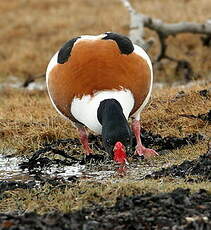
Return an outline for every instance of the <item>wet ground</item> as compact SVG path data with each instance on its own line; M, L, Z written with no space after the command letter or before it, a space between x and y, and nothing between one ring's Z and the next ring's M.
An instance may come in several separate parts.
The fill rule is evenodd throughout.
M33 153L31 157L27 158L22 158L11 155L5 156L1 156L0 173L0 192L16 188L31 188L34 186L47 182L51 184L56 185L65 181L73 181L85 179L96 180L94 181L106 179L115 175L116 171L114 170L116 166L109 155L103 151L102 141L100 136L96 136L91 134L89 138L92 148L96 154L91 156L85 157L81 154L79 149L80 143L77 138L71 139L59 139L50 143L46 143L39 149ZM194 144L205 138L200 134L195 133L183 138L173 137L162 137L158 134L154 134L146 130L142 130L142 142L147 147L154 148L160 155L167 154L169 150L177 149L189 144ZM160 176L172 175L171 169L162 169L161 172L153 172L155 167L147 165L145 166L146 170L141 170L145 173L143 174L138 173L139 177L146 178L144 177L152 178ZM131 159L128 168L127 173L130 174L130 169L132 170L135 178L136 165L133 164L132 158L134 158L133 153L128 157ZM135 137L133 140L133 146L132 153L135 148ZM210 164L210 160L207 166L208 175L209 174ZM186 167L187 162L184 162L182 167ZM178 167L178 171L180 172L180 166L171 166L174 167ZM193 165L198 162L193 161ZM139 158L140 162L143 159Z
M4 213L0 214L0 229L76 229L91 230L100 229L110 229L114 230L129 229L211 229L211 194L207 191L202 189L193 194L188 190L179 188L173 192L156 194L148 193L144 194L138 193L134 196L126 197L118 197L116 204L110 207L105 207L94 204L88 208L82 209L78 211L65 214L56 212L40 215L36 213ZM90 134L89 141L96 155L84 158L80 151L80 143L77 138L69 139L58 139L44 144L37 150L28 157L18 157L14 154L0 156L0 201L4 192L19 189L29 190L35 188L41 187L47 183L53 187L59 186L64 189L67 186L84 180L89 181L105 181L109 178L113 178L114 182L118 180L125 180L125 177L115 177L118 167L113 162L111 157L106 154L103 149L101 137ZM183 178L189 183L197 183L203 181L211 182L211 146L208 146L207 151L203 153L195 160L185 160L183 163L162 169L158 171L156 165L146 163L142 164L142 159L134 159L133 154L129 154L129 165L126 173L130 175L130 180L139 180L155 179L167 177L178 178ZM161 155L165 155L169 153L173 150L182 148L189 145L193 145L208 138L198 133L193 133L183 138L174 136L161 137L161 135L152 133L143 129L141 135L143 144L147 147L155 149ZM206 113L197 116L189 115L187 116L192 119L199 119L210 123L211 110ZM135 148L135 139L133 139L133 152ZM141 165L142 169L141 173L137 167Z

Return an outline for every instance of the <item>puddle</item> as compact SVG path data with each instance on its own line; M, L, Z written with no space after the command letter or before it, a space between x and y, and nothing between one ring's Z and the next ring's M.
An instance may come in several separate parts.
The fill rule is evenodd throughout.
M42 174L47 175L51 178L52 177L60 177L66 180L70 177L74 176L79 177L81 177L84 173L85 167L86 166L77 164L73 166L64 166L60 167L55 165L54 167L54 165L47 169L42 169Z
M15 179L16 180L20 179L20 180L24 178L21 178L25 176L25 175L23 171L18 167L19 163L21 163L21 158L13 157L7 157L3 155L0 155L0 180L11 180Z
M20 181L25 182L31 180L35 180L38 174L42 177L51 179L57 177L55 178L60 178L65 180L69 180L69 178L74 177L81 179L93 179L98 180L107 179L112 176L115 172L116 171L110 170L106 171L106 170L99 171L87 168L85 165L76 164L71 166L67 166L51 165L50 167L42 168L43 169L36 168L36 169L35 173L31 173L26 169L22 170L19 166L24 160L23 158L19 157L15 157L7 156L0 154L0 181Z
M100 181L107 180L109 178L114 177L112 176L116 175L116 171L114 170L104 170L100 171L88 171L87 175L86 176L91 179L100 180Z
M122 180L138 180L153 171L156 168L152 166L143 167L143 166L138 167L133 164L129 165L123 174L118 173L118 168L113 165L108 165L107 168L104 164L103 168L94 166L95 167L84 165L80 165L79 163L69 166L64 166L52 164L48 167L41 168L37 167L35 171L29 172L28 169L21 169L19 166L25 159L18 157L5 156L0 154L0 181L27 182L31 180L35 181L38 186L40 180L47 180L45 181L51 180L55 178L60 179L67 181L71 180L73 178L83 180L105 181L112 178L114 182Z
M11 157L5 156L0 154L0 180L6 180L21 181L25 181L33 179L34 174L30 174L29 175L28 170L22 170L19 166L19 164L23 162L23 159L20 157ZM67 179L72 176L76 176L79 177L83 175L84 174L83 170L85 169L85 165L77 165L79 164L72 166L64 166L62 167L52 166L47 169L42 169L41 173L44 175L51 177L62 177L63 179Z
M49 144L45 145L41 148L34 152L30 158L14 157L14 155L6 156L0 153L0 180L22 181L23 182L31 180L45 181L59 179L68 181L74 178L78 180L88 179L98 181L105 181L111 179L120 181L122 176L124 181L128 179L134 181L139 180L153 171L158 169L159 165L149 165L138 160L137 162L133 163L133 161L128 165L127 170L118 169L109 159L107 162L105 154L96 154L93 162L85 161L80 154L73 154L73 147L78 145L78 139L59 139ZM195 143L204 138L201 134L194 133L182 138L174 137L167 137L163 138L158 134L153 134L145 130L142 130L143 137L142 140L145 146L150 147L156 145L161 155L166 153L161 151L165 150L169 150L181 147L191 143ZM94 151L99 152L97 148L102 148L101 143L102 142L99 137L91 136ZM105 157L105 159L101 159Z

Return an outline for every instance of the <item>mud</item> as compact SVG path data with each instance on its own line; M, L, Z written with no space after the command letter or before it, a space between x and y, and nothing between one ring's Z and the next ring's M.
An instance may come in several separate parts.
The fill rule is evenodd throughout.
M80 143L77 138L73 139L59 139L49 144L44 144L44 146L32 154L34 155L26 161L21 163L20 166L21 169L26 169L32 174L39 172L45 167L50 167L53 165L67 166L71 166L76 164L85 165L86 163L91 161L96 163L108 161L112 160L111 156L106 153L102 144L102 140L100 136L95 136L91 134L89 137L89 141L92 148L95 154L85 157L81 154L79 149ZM154 134L143 129L141 135L143 144L147 147L153 148L161 154L164 154L163 150L169 150L176 149L189 144L194 144L198 141L204 138L202 135L194 133L195 134L191 134L184 138L172 137L162 137L158 134ZM135 138L133 138L132 152L134 152L136 144Z
M19 165L18 170L15 167L15 177L8 180L4 177L0 183L0 193L18 188L27 189L34 187L38 184L41 186L47 183L53 186L64 186L68 183L73 183L77 181L82 177L97 179L101 180L104 174L107 176L114 173L112 157L105 152L102 143L101 136L97 136L90 134L89 140L94 151L95 155L86 157L80 152L80 143L78 139L59 139L52 142L43 144L41 148L34 152L30 158L22 162L18 161ZM142 142L147 147L153 148L161 154L166 154L170 150L181 147L188 144L193 144L204 138L201 134L192 134L184 138L172 137L162 137L158 134L154 134L146 130L142 130ZM211 177L210 172L210 162L209 155L200 156L199 163L197 160L192 162L186 161L180 166L174 166L146 176L145 178L158 178L162 176L167 176L185 177L189 172L202 175L209 181ZM91 165L93 167L98 167L95 171L90 173L87 165ZM134 152L136 143L134 137L133 142L133 150ZM102 172L100 171L99 166L103 164ZM85 166L86 165L86 172L84 172ZM14 171L14 166L11 170ZM9 171L7 174L11 174Z
M197 193L191 194L189 190L177 189L171 193L153 194L149 193L142 195L141 194L129 197L119 197L113 207L103 207L96 204L91 207L67 214L61 213L49 213L41 216L36 213L27 213L23 214L19 213L4 213L0 214L0 230L37 229L46 230L50 229L61 230L65 229L102 230L106 229L110 230L135 229L172 229L176 230L189 229L211 229L211 197L206 190L201 190ZM63 174L61 174L62 170L66 173L67 169L75 166L82 167L91 161L92 165L106 164L110 166L113 162L103 150L102 141L100 136L89 135L91 145L96 155L93 159L84 158L83 154L80 154L80 143L78 139L60 139L43 145L39 150L35 151L29 159L21 163L20 167L24 172L28 172L33 180L24 182L16 181L4 181L0 182L0 199L4 196L4 192L8 190L13 190L17 188L26 189L30 189L37 186L42 186L47 183L53 186L58 186L65 189L69 185L78 181L81 177L69 174L65 179ZM142 140L145 146L154 148L163 155L163 150L169 150L181 147L191 143L193 144L205 137L199 134L192 134L184 138L172 137L165 137L165 138L142 129ZM197 160L187 163L183 163L182 171L178 167L177 172L184 172L184 167L190 172L188 165L192 166L193 172L199 172L202 176L202 170L209 181L210 179L210 167L211 155L210 151ZM136 143L134 138L133 145L133 151ZM51 170L55 168L55 175ZM166 171L167 176L171 171Z
M189 190L179 188L170 193L153 194L149 193L143 195L141 194L129 197L118 197L115 205L111 207L104 207L97 204L91 206L77 211L65 214L56 212L43 215L39 215L36 213L0 213L0 230L15 230L35 229L46 230L50 229L61 230L81 229L84 230L117 230L168 229L180 230L187 229L211 229L211 196L206 190L200 190L192 195ZM26 189L31 189L37 186L42 186L47 183L53 186L58 186L65 189L69 185L78 181L81 177L70 174L65 178L61 171L67 172L68 168L74 167L78 168L90 163L97 166L102 163L108 165L114 164L112 159L104 152L100 136L89 135L89 139L95 154L94 157L86 158L80 152L80 143L78 139L59 139L50 143L43 144L42 148L34 152L29 159L19 164L20 168L25 172L27 171L33 179L25 182L15 181L4 181L0 182L0 199L4 196L4 192L8 190L13 190L17 188ZM207 180L211 181L211 150L194 161L185 161L181 165L161 170L163 172L155 172L145 178L157 178L164 176L185 177L188 175L199 175ZM193 144L205 138L199 134L192 134L184 138L172 137L162 137L158 134L154 134L142 129L142 140L145 146L156 149L161 154L166 154L167 150L177 149L189 144ZM134 151L136 143L134 138L133 143L133 151ZM55 168L54 173L51 170Z
M208 150L207 153L202 155L197 159L191 161L187 160L185 160L182 164L178 165L174 165L170 167L166 168L162 168L161 170L154 172L150 175L145 175L145 179L149 178L153 178L155 179L163 177L170 176L176 178L186 178L189 182L193 181L193 182L205 180L211 181L211 146L208 146ZM198 176L198 178L196 179L189 178L189 176Z
M108 230L134 230L169 229L180 230L187 229L196 230L211 229L211 195L205 190L200 190L192 195L188 189L179 188L170 193L153 194L149 193L142 195L141 194L129 197L118 197L116 203L113 207L104 207L97 205L74 212L66 214L58 213L51 213L40 216L35 213L26 213L22 215L0 214L0 229L13 229L20 230L29 229L33 230L37 229L44 230L52 229L59 230Z

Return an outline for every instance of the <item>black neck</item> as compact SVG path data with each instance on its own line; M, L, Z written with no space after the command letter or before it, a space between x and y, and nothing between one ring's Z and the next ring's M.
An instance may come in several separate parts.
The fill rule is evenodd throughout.
M107 99L101 102L97 112L97 115L98 119L102 126L107 125L111 125L114 127L121 124L121 123L125 124L126 119L123 113L122 107L118 101L114 99ZM116 125L114 126L112 125Z
M111 148L117 141L121 141L123 144L127 145L126 141L131 138L131 133L127 120L123 114L123 110L120 104L117 100L113 99L106 99L100 103L100 105L98 109L97 114L98 119L102 126L102 135L105 148L109 147L108 146L107 143L109 143L110 147ZM112 151L107 149L105 149L110 152Z

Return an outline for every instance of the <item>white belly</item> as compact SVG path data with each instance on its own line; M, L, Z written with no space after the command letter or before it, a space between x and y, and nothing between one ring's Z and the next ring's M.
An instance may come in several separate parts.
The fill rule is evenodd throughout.
M78 98L74 98L71 105L71 112L74 117L79 121L89 128L91 130L98 134L101 134L102 128L102 127L97 118L97 111L101 101L112 98L117 100L121 105L123 109L123 112L127 120L129 116L129 115L133 108L134 104L134 98L132 94L129 90L120 90L122 91L114 90L106 90L108 91L104 91L98 92L91 97L92 96L84 96L80 99Z

